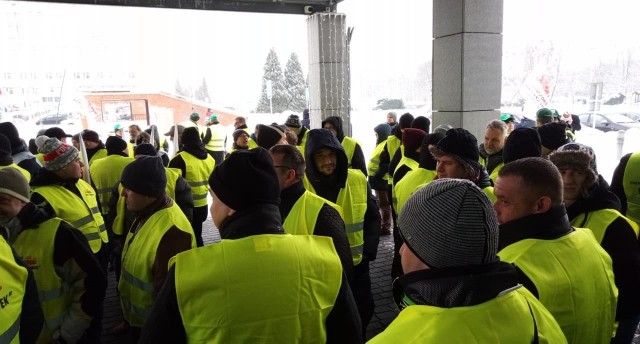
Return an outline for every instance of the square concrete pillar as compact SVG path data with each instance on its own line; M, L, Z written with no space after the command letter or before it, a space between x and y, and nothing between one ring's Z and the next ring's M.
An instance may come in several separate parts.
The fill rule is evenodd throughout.
M464 127L480 139L484 134L484 128L489 121L499 116L501 93L503 0L433 0L433 73L432 106L434 127L441 124L448 123L455 127Z
M345 135L350 135L351 131L350 116L350 98L349 49L347 39L346 15L337 13L316 13L307 19L308 37L309 63L308 81L309 79L310 120L312 128L319 128L323 119L333 115L342 117Z

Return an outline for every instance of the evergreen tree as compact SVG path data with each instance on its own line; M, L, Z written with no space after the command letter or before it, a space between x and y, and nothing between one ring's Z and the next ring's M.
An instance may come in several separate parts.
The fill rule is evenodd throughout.
M205 102L210 102L210 96L208 88L206 81L206 80L203 76L202 83L198 88L195 93L195 99Z
M306 89L306 83L302 69L295 52L293 52L290 57L285 68L284 75L284 81L288 105L288 109L293 111L300 112L305 109L307 104L305 91Z
M270 104L267 95L267 80L272 81L272 97L273 113L280 113L287 109L287 100L284 83L284 79L281 66L274 48L271 48L268 54L264 67L264 73L262 81L262 89L260 98L256 110L256 112L270 113Z

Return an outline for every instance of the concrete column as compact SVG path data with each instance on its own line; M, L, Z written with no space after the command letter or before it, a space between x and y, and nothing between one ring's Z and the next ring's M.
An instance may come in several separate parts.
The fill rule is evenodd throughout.
M486 124L491 120L499 117L501 94L503 6L503 0L433 0L433 89L432 93L433 127L446 123L469 130L481 141L484 136Z
M308 77L309 82L310 116L311 128L320 128L322 120L330 116L342 116L345 135L350 135L351 131L350 116L350 93L349 54L347 40L346 15L335 13L318 13L310 16L307 21L308 33L309 66Z

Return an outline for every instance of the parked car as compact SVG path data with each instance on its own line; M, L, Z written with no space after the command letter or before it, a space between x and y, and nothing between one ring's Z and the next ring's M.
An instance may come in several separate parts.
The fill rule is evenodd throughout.
M634 120L635 121L640 122L640 113L624 112L621 113L621 114Z
M611 113L607 114L601 113L584 113L579 115L582 126L593 127L593 122L595 119L595 129L597 129L605 132L612 131L618 131L620 130L625 131L631 128L640 128L640 123L626 116L619 113Z
M52 125L59 124L63 121L69 119L72 117L70 113L60 113L56 114L49 114L42 117L37 121L36 122L37 125Z

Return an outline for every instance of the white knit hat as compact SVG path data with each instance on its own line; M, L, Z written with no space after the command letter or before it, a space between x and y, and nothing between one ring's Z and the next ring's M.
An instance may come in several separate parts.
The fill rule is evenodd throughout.
M483 191L470 181L459 179L440 179L429 183L414 193L407 201L398 219L399 228L406 244L424 263L433 268L488 264L497 261L498 231L498 223L496 215L491 203Z

